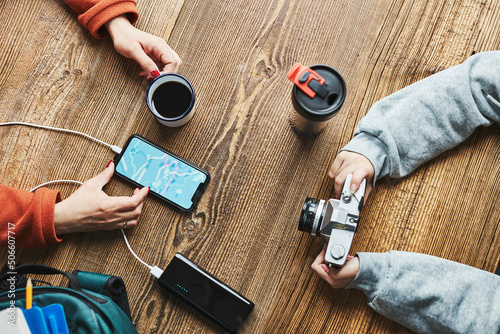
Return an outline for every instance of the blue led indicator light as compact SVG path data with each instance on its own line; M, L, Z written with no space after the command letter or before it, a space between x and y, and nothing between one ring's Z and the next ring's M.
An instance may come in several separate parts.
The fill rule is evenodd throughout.
M184 288L184 287L179 284L177 284L177 287L184 291L184 292L188 292L188 290Z

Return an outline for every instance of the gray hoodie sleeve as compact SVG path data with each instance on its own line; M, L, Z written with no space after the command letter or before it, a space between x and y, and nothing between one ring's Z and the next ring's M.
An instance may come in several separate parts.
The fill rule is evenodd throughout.
M369 306L379 313L419 333L500 333L500 277L491 273L458 263L427 255L405 252L391 251L387 253L357 253L360 263L360 269L357 276L347 287L362 290L368 298Z
M362 154L370 160L375 170L374 181L388 175L392 177L401 177L410 173L421 164L464 141L478 126L488 126L500 120L500 51L491 51L474 55L461 64L440 72L413 84L375 103L367 114L360 122L355 132L355 137L342 149Z

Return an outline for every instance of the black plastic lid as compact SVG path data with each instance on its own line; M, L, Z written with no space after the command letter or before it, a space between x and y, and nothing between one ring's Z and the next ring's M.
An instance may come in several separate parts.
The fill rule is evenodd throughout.
M293 86L292 95L292 102L297 112L305 118L315 121L324 121L333 117L340 109L345 99L346 92L346 88L344 80L338 71L331 67L326 65L314 65L309 67L325 79L325 82L322 86L324 92L326 89L326 94L316 94L313 99L306 94L296 85ZM311 80L311 84L319 85L319 83L315 80ZM309 87L313 88L310 83Z

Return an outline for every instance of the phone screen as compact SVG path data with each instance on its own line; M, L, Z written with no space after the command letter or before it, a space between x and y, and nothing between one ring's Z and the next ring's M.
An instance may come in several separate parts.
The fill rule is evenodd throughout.
M134 135L129 139L128 144L122 152L116 164L115 173L144 187L149 186L151 192L164 199L187 211L193 208L194 205L208 181L208 173L200 168L180 158L148 141L141 137Z

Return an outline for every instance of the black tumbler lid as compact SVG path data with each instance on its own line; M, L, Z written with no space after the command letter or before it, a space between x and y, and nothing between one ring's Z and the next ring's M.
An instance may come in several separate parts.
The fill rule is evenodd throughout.
M346 92L346 88L344 80L338 71L327 65L314 65L309 68L325 79L323 84L313 78L308 80L309 76L317 77L307 71L303 71L299 76L297 83L293 86L292 95L292 102L296 111L305 118L315 121L324 121L333 117L340 109L345 99ZM307 84L308 88L315 93L312 98L300 87L296 84Z

